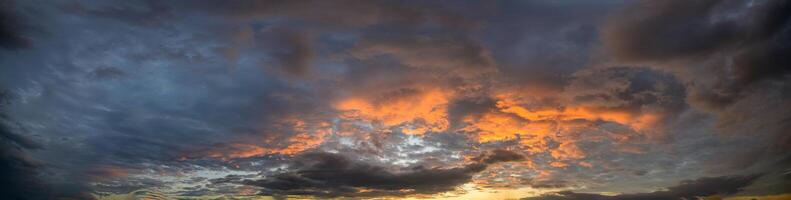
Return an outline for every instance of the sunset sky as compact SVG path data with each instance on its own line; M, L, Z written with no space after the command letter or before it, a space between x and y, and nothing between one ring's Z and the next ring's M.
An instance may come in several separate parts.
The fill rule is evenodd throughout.
M0 0L0 199L18 200L61 199L487 199L555 200L791 200L791 1L779 0L611 0L436 1L320 0L259 1L243 0Z

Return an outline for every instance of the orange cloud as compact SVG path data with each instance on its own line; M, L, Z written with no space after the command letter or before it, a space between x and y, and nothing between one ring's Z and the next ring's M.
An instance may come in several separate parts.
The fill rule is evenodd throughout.
M207 153L206 156L216 158L228 159L239 158L246 158L272 154L294 155L316 147L323 143L328 135L332 134L331 124L327 122L319 122L315 124L309 124L304 120L297 118L285 118L278 124L284 128L293 132L295 134L287 136L285 141L278 140L281 138L269 138L265 139L259 143L248 143L248 142L228 144L225 148Z
M526 124L522 119L503 113L486 113L478 120L469 117L464 120L471 125L466 127L463 130L476 133L477 139L480 142L486 142L508 140L515 139L521 134L526 133Z
M536 121L544 120L565 121L579 120L596 121L604 121L613 122L628 126L634 130L639 131L646 130L655 126L660 118L657 114L647 113L635 113L625 110L606 108L579 106L575 107L547 108L530 109L520 106L520 102L507 95L501 95L497 105L501 112L515 114L527 120Z
M380 123L388 127L404 125L402 131L408 134L423 134L430 131L437 132L444 131L449 128L449 123L447 113L447 106L452 94L438 89L428 89L426 90L404 90L391 94L380 96L376 98L354 97L348 98L338 102L333 106L337 109L349 113L344 118L356 118L368 121Z
M550 153L554 158L562 160L575 159L579 159L584 157L585 153L578 147L574 141L563 141L557 148L552 150Z
M565 168L569 166L568 164L562 162L556 161L550 163L550 166L558 168Z
M660 119L659 115L650 113L636 113L623 110L581 106L564 107L540 106L527 107L531 102L526 102L511 93L505 93L500 95L495 95L496 101L496 109L480 115L472 115L464 118L466 126L460 130L471 134L472 138L481 143L512 140L517 140L524 150L530 153L547 153L556 160L546 163L550 166L560 168L566 168L570 163L561 161L579 160L586 157L585 151L576 144L583 139L579 132L595 128L595 122L602 121L620 124L638 132L648 130L654 127ZM623 137L618 135L591 137L595 140L608 139L603 137ZM572 162L588 167L593 166L586 162ZM609 138L621 142L625 138Z

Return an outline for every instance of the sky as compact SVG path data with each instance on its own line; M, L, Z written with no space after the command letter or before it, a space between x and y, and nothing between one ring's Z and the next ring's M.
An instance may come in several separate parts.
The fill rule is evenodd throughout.
M696 1L580 0L475 1L327 0L268 1L235 0L0 0L0 199L510 199L533 200L710 200L791 199L791 16L791 0L700 0Z

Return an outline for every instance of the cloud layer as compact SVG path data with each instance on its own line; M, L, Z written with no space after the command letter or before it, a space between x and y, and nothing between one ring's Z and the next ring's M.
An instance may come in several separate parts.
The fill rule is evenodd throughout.
M681 1L528 1L211 1L4 1L0 7L0 83L2 102L0 117L0 181L2 196L31 199L72 198L117 198L145 195L167 198L236 197L372 198L376 197L578 199L659 199L777 195L789 192L785 188L791 139L788 135L791 107L788 51L791 32L790 2L769 0Z
M599 200L641 199L647 200L662 199L668 200L683 199L698 199L716 195L724 195L733 194L740 191L745 187L751 184L759 175L751 175L749 176L723 177L706 177L695 180L689 180L683 181L677 185L665 189L665 190L648 193L621 194L611 196L586 193L577 193L568 191L545 195L539 197L523 198L525 200L574 200L578 199Z

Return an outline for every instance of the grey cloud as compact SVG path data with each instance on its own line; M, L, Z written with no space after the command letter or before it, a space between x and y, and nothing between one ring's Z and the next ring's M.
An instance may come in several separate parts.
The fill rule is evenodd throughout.
M684 97L699 98L708 91L731 107L720 110L723 127L708 127L711 118L687 115L687 127L673 127L674 141L646 144L643 137L611 123L591 124L584 131L559 133L557 137L575 138L594 168L572 167L552 170L554 179L530 179L536 171L520 169L526 184L536 187L588 186L609 180L614 191L632 189L624 186L656 177L663 178L683 175L697 175L708 169L700 165L722 163L724 155L742 157L733 146L768 149L744 152L749 159L736 159L740 166L767 159L765 153L788 151L787 118L787 89L786 70L745 68L748 72L721 70L708 64L686 68L653 66L652 70L625 67L581 69L591 63L599 46L599 20L622 3L573 1L495 2L498 6L474 2L369 1L176 1L58 2L18 1L26 8L3 13L0 48L25 50L1 51L1 81L20 97L8 108L9 122L0 136L4 185L29 180L75 193L107 191L114 194L170 184L115 175L112 170L136 174L170 173L183 174L200 170L235 170L267 174L284 163L296 163L285 171L278 171L266 178L233 176L209 181L212 186L185 188L184 195L230 194L241 187L261 186L264 195L303 194L321 196L381 196L451 191L493 163L524 159L545 162L549 155L497 150L464 164L466 156L490 149L519 147L518 140L480 144L468 133L449 131L418 136L402 134L400 126L383 129L367 123L340 121L330 103L347 96L378 102L417 98L427 88L454 91L448 108L452 131L467 117L497 109L497 88L537 97L525 107L562 107L555 95L567 95L574 103L635 112L661 111L671 115L686 115ZM767 16L743 15L765 19L732 26L724 11L742 10L738 3L714 4L711 19L727 19L720 25L691 30L693 39L631 30L645 25L617 20L603 33L624 33L625 39L644 38L628 34L647 34L667 43L647 43L657 51L628 46L607 46L609 52L637 67L675 56L684 63L710 62L707 56L688 56L668 52L677 51L720 58L722 52L737 63L786 62L773 52L784 53L788 34L777 28L761 29L749 34L741 30L756 27L780 27L784 13L772 11L781 3L757 4L755 9L766 9ZM315 150L343 152L338 154L310 154L293 158L287 155L262 155L224 160L218 157L250 147L285 148L296 133L313 133L279 121L290 117L299 118L307 124L330 123L333 130ZM39 16L34 22L53 34L28 35L22 21L5 22L16 12ZM615 151L609 133L649 152L626 155ZM726 143L711 132L745 132L752 139ZM705 0L689 9L709 9ZM397 166L392 159L418 161ZM670 29L685 20L666 20ZM518 87L542 87L545 91L522 90ZM675 15L695 19L701 15L688 13ZM629 12L634 20L652 18ZM356 193L361 188L373 189L368 193ZM659 9L663 12L688 12L671 9ZM686 43L675 47L671 39ZM337 174L371 178L363 180ZM629 48L627 54L614 48ZM754 87L733 87L743 83ZM697 40L718 39L711 43ZM99 182L107 187L90 185Z
M740 191L745 187L753 183L760 175L748 175L746 176L735 176L707 177L691 180L682 181L677 185L669 187L665 190L647 193L622 194L610 196L590 193L580 193L569 191L560 192L536 197L523 198L523 200L638 200L678 200L693 199L720 194L721 195L727 195L736 193Z
M515 161L524 159L524 156L520 154L510 151L502 149L496 149L491 151L488 155L484 156L479 160L482 162L488 164L492 164L502 162Z
M9 0L5 0L0 3L0 47L7 49L19 49L26 48L31 46L31 40L22 33L25 27L21 24L23 19L15 14L16 10L15 2Z
M494 99L488 98L466 98L464 99L460 99L453 102L449 105L448 112L449 119L452 128L459 128L464 125L463 119L468 116L481 117L478 116L496 109L496 103Z
M391 94L400 94L409 95L403 91L424 91L428 89L440 89L450 91L466 98L483 98L492 81L485 78L493 76L497 73L497 66L487 49L476 39L454 31L422 33L400 30L376 31L366 33L348 49L344 53L345 62L349 65L337 87L344 88L348 95L377 99L389 99Z
M748 93L750 86L764 80L782 80L788 73L791 62L786 55L789 51L788 43L791 36L791 15L787 12L791 4L784 1L758 1L750 3L746 1L709 1L690 2L682 1L640 2L612 18L603 31L603 38L608 51L616 60L630 62L647 63L656 67L666 67L678 73L687 82L695 84L692 99L707 107L720 108L731 104ZM717 75L709 76L702 74L708 72Z
M617 58L632 60L646 60L674 58L680 56L695 56L701 53L720 50L722 46L729 44L728 40L735 36L733 24L727 21L711 24L707 17L712 15L720 1L712 0L691 2L675 1L653 2L641 2L631 7L627 8L621 16L614 17L605 31L605 40L609 42L608 46Z
M44 189L43 184L37 177L40 164L36 161L31 159L26 152L32 150L30 147L37 145L28 139L21 136L13 132L9 126L4 113L0 113L3 119L0 123L0 182L4 187L0 188L0 195L5 197L17 199L29 198L32 199L43 199L45 196L37 191Z
M105 182L95 185L95 192L98 193L121 194L130 193L138 190L145 189L161 188L170 187L164 184L166 183L156 179L146 178L134 178L132 179L128 179L112 181Z
M670 120L686 109L686 91L684 85L672 75L649 69L626 67L611 67L600 69L596 68L577 71L572 77L562 93L570 100L569 105L581 105L604 109L620 110L635 114L646 113L659 115Z
M696 111L703 111L716 121L708 132L745 136L740 145L745 148L727 158L711 159L711 163L725 162L729 164L720 166L748 167L762 159L788 155L787 121L791 112L787 96L791 75L791 61L787 55L791 53L791 15L787 10L791 9L791 3L784 1L710 1L667 1L657 2L643 1L627 7L618 14L612 16L602 29L604 48L610 62L651 68L673 74L685 87L687 104Z
M29 138L27 134L21 133L22 129L17 122L13 121L13 116L8 116L6 108L11 102L12 95L4 89L0 87L0 186L0 196L6 198L31 200L59 198L70 198L91 199L93 198L78 188L60 187L52 185L44 179L49 177L45 170L45 163L35 158L31 155L32 151L41 150L46 147Z
M500 73L499 81L504 82L503 86L519 88L525 92L540 92L544 93L560 91L574 72L588 66L593 60L600 45L598 24L613 10L617 9L626 2L618 1L599 1L595 2L581 1L569 1L565 2L549 1L497 1L495 11L484 12L490 14L486 18L486 28L482 30L483 42L492 52L497 62Z
M310 153L304 154L293 160L292 171L279 174L260 180L250 180L244 181L245 184L257 186L264 188L263 195L309 195L323 197L350 196L383 196L417 194L429 194L453 190L457 186L469 182L473 174L485 170L488 165L500 162L505 162L523 159L521 155L505 150L496 150L481 158L479 163L474 163L462 166L447 168L425 168L420 166L395 172L387 168L358 161L338 154L326 153ZM358 193L359 188L373 190L368 193Z
M135 2L131 4L127 4L124 2L116 2L116 4L94 8L90 8L78 2L71 2L62 6L63 9L71 13L88 16L110 19L139 26L154 27L158 27L166 24L168 20L172 18L173 14L169 6L160 1L147 0L142 3Z
M288 75L299 76L304 76L309 74L311 69L311 65L315 56L313 45L310 37L305 33L286 30L272 30L273 34L276 39L274 47L281 50L276 50L272 55L276 58L279 71Z
M208 12L236 19L251 19L271 17L288 17L335 27L356 27L385 24L413 25L428 22L436 22L449 27L468 28L475 24L465 19L460 15L428 4L423 6L392 1L358 1L354 0L333 2L319 1L252 1L237 0L233 1L203 1L199 2L187 1L187 3Z
M212 37L188 32L194 27L184 24L172 27L175 33L136 24L118 23L120 19L106 20L68 13L59 13L47 4L35 5L39 12L47 12L40 21L59 31L59 34L41 38L41 48L14 55L2 54L15 59L4 59L4 75L15 74L17 79L3 79L19 96L8 110L9 116L32 135L29 140L14 139L14 144L37 144L47 148L34 150L25 149L25 154L42 161L39 171L46 171L50 175L41 181L75 193L95 191L91 183L110 180L119 174L108 173L105 167L132 173L146 173L150 170L168 173L181 173L195 170L197 164L204 169L221 168L228 164L217 161L193 160L181 161L177 159L213 145L246 141L262 142L261 137L275 137L273 143L281 144L294 132L283 132L267 126L287 115L294 116L310 113L317 118L321 117L318 104L305 89L293 87L278 80L276 76L263 73L258 65L242 65L233 72L229 72L226 67L213 61L219 56L207 51L206 45ZM33 180L38 174L18 171L21 180ZM33 76L21 76L32 68L40 71ZM7 134L4 130L3 138L11 138L20 134ZM71 52L38 57L56 51ZM45 17L62 15L67 17L51 19ZM196 58L202 58L199 63L191 61ZM112 7L111 11L127 7ZM174 38L184 39L176 42Z
M406 66L431 71L437 70L454 72L463 77L469 77L492 72L496 70L495 63L490 56L488 51L475 41L470 38L450 35L413 35L407 34L407 36L401 37L392 37L378 38L375 36L367 38L360 42L349 52L354 56L361 59L368 59L383 55L393 56L400 62Z
M125 72L118 68L112 67L99 67L91 71L87 76L90 78L101 80L114 79L120 78L124 76Z

